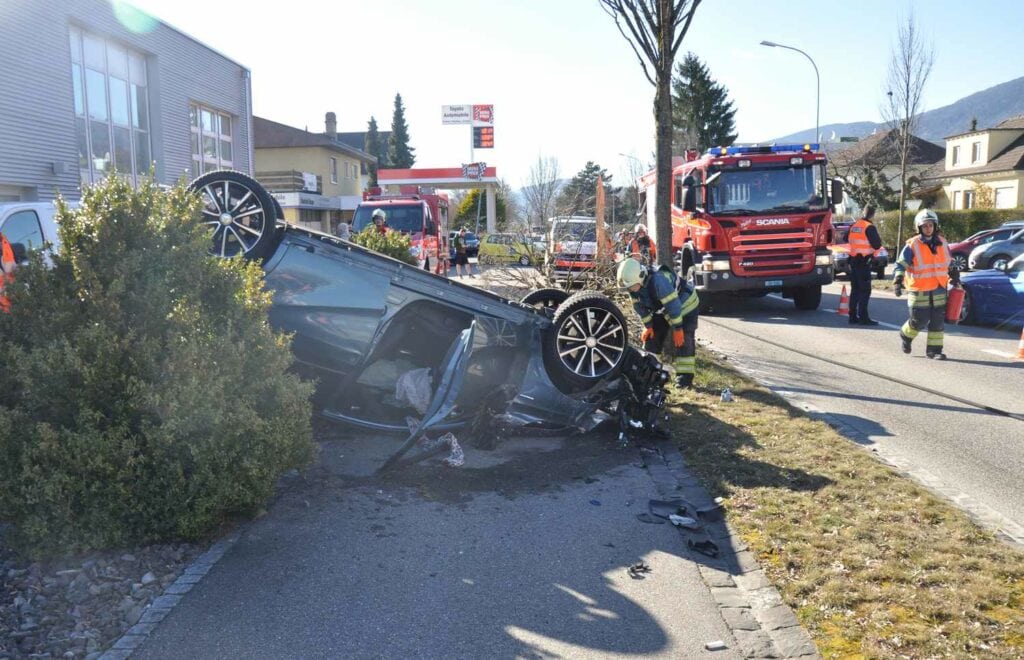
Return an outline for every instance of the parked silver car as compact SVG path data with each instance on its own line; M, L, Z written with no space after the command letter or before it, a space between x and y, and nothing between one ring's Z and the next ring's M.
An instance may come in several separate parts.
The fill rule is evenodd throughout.
M1007 239L980 245L971 252L968 261L971 270L982 270L992 268L1004 270L1009 262L1019 255L1024 254L1024 229L1020 229Z

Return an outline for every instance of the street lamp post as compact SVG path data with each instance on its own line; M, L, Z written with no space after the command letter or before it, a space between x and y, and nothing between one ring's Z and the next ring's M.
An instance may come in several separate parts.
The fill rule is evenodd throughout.
M804 51L794 47L781 44L766 40L762 40L759 45L771 47L780 47L798 52L805 56L811 63L815 70L817 87L816 96L817 100L816 111L815 143L820 141L819 131L820 121L820 77L818 69L813 59Z

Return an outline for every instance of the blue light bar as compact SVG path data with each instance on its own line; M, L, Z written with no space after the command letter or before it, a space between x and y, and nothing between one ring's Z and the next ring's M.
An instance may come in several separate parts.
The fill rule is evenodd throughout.
M708 149L707 154L714 156L729 156L749 154L753 154L784 153L788 152L805 153L820 150L820 144L816 143L804 143L802 144L784 144L768 146L743 146L715 147Z

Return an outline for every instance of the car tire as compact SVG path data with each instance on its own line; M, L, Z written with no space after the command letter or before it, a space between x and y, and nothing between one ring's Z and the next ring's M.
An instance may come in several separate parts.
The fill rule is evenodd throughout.
M524 266L529 266L531 262L529 256L525 255L521 255L518 260L519 265Z
M258 259L266 256L277 241L277 217L275 201L262 185L247 175L231 170L216 170L202 175L189 184L188 189L201 196L204 204L202 212L203 224L209 227L212 242L210 253L222 257L232 257L240 254L247 259Z
M554 288L543 288L532 291L521 299L519 303L541 309L548 309L552 311L556 310L570 295L566 290Z
M964 297L962 303L958 324L962 324L967 325L976 323L977 319L976 311L974 307L974 302L970 290L964 285Z
M613 301L599 292L583 291L570 296L557 309L552 320L552 327L545 332L543 339L543 355L546 368L553 383L564 392L571 393L587 389L619 374L626 357L628 345L628 325L621 311Z
M811 311L819 309L822 293L821 285L816 286L807 286L794 289L793 296L794 304L798 310Z
M1011 261L1011 257L1007 255L1003 254L999 254L999 255L992 257L989 262L989 268L994 269L1005 270L1005 266ZM1002 268L999 268L999 264L1002 264Z
M957 270L963 272L969 270L969 265L967 256L962 254L953 254L951 259L952 263L956 266Z

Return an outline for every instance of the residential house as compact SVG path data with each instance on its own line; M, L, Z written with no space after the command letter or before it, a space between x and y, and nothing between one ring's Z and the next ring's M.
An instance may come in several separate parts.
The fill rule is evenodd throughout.
M254 116L254 130L256 177L280 203L287 222L334 234L339 221L349 222L365 188L367 166L376 164L375 157L339 139L335 113L327 112L325 119L325 133L315 133Z
M842 178L849 188L868 185L867 177L876 177L876 185L887 186L898 195L901 187L901 166L898 146L899 132L893 129L876 132L841 150L829 148L829 164L830 174ZM911 146L907 167L907 180L915 180L942 158L945 152L941 146L911 135ZM851 196L846 195L837 213L843 216L856 217L860 211L860 206Z
M46 201L60 194L76 200L82 187L115 172L135 182L153 170L157 183L172 184L205 171L224 167L251 173L251 71L186 34L126 4L104 0L65 0L58 2L0 1L0 23L4 26L0 52L0 201Z
M968 209L977 206L977 194L983 191L994 208L1003 209L1017 208L1024 205L1024 114L1006 120L992 128L973 130L946 138L945 158L922 175L919 188L915 192L916 196L931 202L932 207L938 209Z

